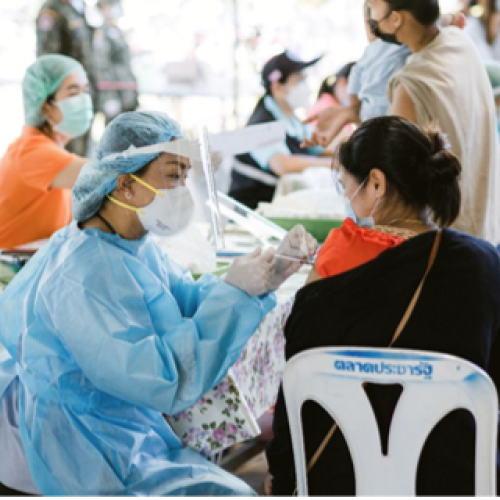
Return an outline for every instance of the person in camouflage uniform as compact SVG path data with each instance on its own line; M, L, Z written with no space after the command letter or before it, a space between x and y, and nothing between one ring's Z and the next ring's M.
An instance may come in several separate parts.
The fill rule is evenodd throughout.
M89 80L90 92L94 102L94 108L97 109L96 101L94 69L92 47L93 30L86 21L84 0L46 0L39 11L36 22L37 48L37 56L53 53L57 53L71 57L79 61L86 70ZM89 130L87 134L70 142L66 148L83 157L88 156Z
M138 107L138 101L137 82L132 70L130 51L124 33L117 25L118 18L122 15L121 4L120 0L98 0L97 5L101 10L104 20L103 26L95 30L93 41L95 71L97 91L97 109L105 114L106 124L122 112L133 111Z

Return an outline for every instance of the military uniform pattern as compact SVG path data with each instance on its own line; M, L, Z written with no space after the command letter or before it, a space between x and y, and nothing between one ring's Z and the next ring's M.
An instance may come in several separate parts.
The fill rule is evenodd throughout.
M94 64L97 93L97 108L105 115L107 123L120 113L135 110L138 104L137 81L132 71L130 51L124 33L115 25L105 25L95 30L93 41Z
M36 21L37 49L37 56L53 53L57 53L71 57L80 62L86 70L89 81L91 94L96 108L95 73L93 61L92 46L93 31L86 21L84 14L77 11L69 0L47 0L41 8ZM68 149L81 156L86 156L89 134L88 132L85 136L75 139L68 145Z

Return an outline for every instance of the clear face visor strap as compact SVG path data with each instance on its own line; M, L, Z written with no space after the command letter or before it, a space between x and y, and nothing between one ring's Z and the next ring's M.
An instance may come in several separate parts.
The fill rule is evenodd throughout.
M145 215L143 208L134 207L115 199L110 195L105 196L112 202L121 207L132 210L141 214L141 215ZM158 196L162 198L164 197L164 194L133 174L130 174L130 177L134 179L134 180L148 189L154 193Z

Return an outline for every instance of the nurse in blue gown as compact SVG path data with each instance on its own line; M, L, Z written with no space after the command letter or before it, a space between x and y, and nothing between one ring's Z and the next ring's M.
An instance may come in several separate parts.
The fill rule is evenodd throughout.
M168 153L112 157L132 146L138 148L182 139L177 124L161 113L136 112L120 115L107 128L98 148L98 160L85 164L73 191L73 222L55 234L0 295L0 341L6 348L0 368L0 394L15 394L19 401L1 401L19 414L10 422L13 440L20 440L35 487L43 495L253 495L253 489L185 447L162 417L184 411L221 380L240 355L246 343L275 303L273 291L299 267L297 263L275 258L273 250L259 251L235 261L224 280L207 275L197 282L161 252L149 235L150 230L169 237L190 224L193 201L184 181L190 166L188 158ZM288 233L278 252L303 259L314 255L317 243L299 226ZM0 406L0 427L5 424Z

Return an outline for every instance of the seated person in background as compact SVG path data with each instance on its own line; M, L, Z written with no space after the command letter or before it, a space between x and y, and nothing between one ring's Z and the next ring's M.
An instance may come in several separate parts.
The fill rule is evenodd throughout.
M262 71L262 81L266 94L258 102L247 124L251 125L282 120L286 128L286 140L282 143L237 156L233 168L229 195L251 208L256 208L259 202L268 202L272 200L279 177L284 174L301 172L310 166L330 166L331 160L326 158L317 158L325 152L321 147L301 148L300 144L303 138L311 136L309 127L302 124L294 112L298 108L308 109L310 93L303 73L304 69L316 63L318 59L306 62L294 59L285 52L274 57L267 62Z
M88 93L88 81L84 68L75 60L65 56L53 54L42 56L28 68L22 83L25 124L21 136L10 145L0 164L0 248L11 248L37 240L49 238L53 233L67 224L71 219L71 189L84 163L88 160L66 151L64 147L70 140L86 133L93 117L92 101Z
M340 229L336 244L340 247L337 255L324 255L324 267L319 280L306 286L298 293L285 329L287 359L308 349L327 346L357 346L388 347L396 328L422 279L436 235L435 224L447 228L457 217L460 205L459 175L461 168L457 158L445 148L443 138L435 132L424 132L403 118L382 117L366 121L340 149L340 180L355 221L374 229L350 229L351 243L346 229ZM486 370L500 390L500 258L492 245L478 238L450 229L443 229L438 253L410 319L393 347L441 352L464 358ZM445 417L432 432L423 449L417 477L416 492L420 495L474 495L475 423L466 411L456 411ZM347 444L341 432L336 431L308 475L309 493L313 495L354 495L356 490L354 471ZM267 448L272 494L289 496L296 486L295 471L289 427L282 389L275 408L274 435ZM307 464L332 427L332 419L314 403L306 402L302 414ZM396 386L367 386L367 393L379 420L382 442L385 449L393 410L400 394ZM375 237L381 226L403 232L403 241L376 241ZM363 243L372 251L363 255ZM355 254L355 262L349 260L351 252Z
M313 106L308 111L308 116L316 114L323 110L332 106L348 106L350 102L348 91L348 82L353 67L356 63L352 62L345 65L335 74L325 78L320 87L317 100Z

